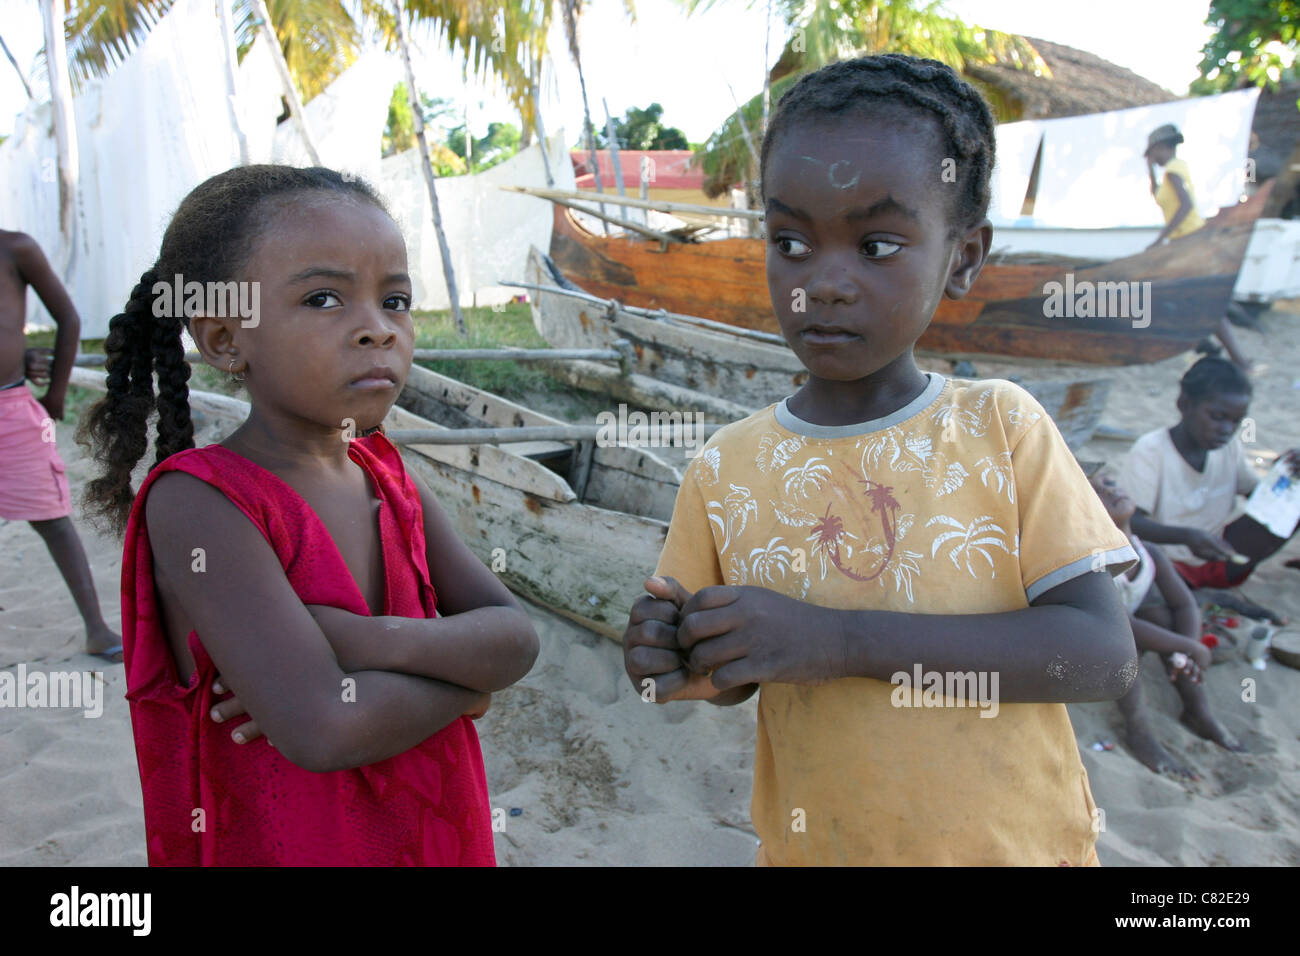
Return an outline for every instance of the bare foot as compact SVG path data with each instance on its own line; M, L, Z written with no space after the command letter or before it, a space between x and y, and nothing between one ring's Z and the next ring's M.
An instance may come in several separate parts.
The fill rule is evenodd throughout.
M120 635L105 625L87 629L86 653L98 656L111 663L123 663L122 639Z
M1196 780L1200 778L1191 769L1179 763L1175 759L1158 741L1148 726L1143 722L1129 722L1127 734L1127 743L1134 756L1148 768L1158 773L1168 773L1174 776L1189 780Z
M1236 738L1208 711L1198 712L1186 708L1180 717L1181 722L1191 731L1204 739L1217 743L1230 751L1242 753L1247 752L1247 748Z

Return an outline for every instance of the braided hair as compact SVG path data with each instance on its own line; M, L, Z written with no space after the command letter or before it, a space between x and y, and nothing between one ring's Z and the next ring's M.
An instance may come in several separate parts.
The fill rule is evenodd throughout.
M1253 395L1253 387L1248 376L1234 363L1220 357L1208 356L1202 358L1189 368L1180 381L1181 394L1191 403L1199 403L1221 395Z
M801 77L781 98L763 138L760 157L760 175L765 185L765 173L773 143L801 123L827 116L859 111L930 115L939 120L946 143L947 156L955 160L956 181L963 185L950 218L950 239L979 223L986 216L990 198L990 178L995 159L995 125L989 106L974 87L960 78L952 68L938 61L891 53L837 62Z
M106 341L107 396L88 410L77 431L77 441L89 449L101 472L88 483L82 500L87 516L122 536L133 504L132 471L148 449L148 419L156 412L156 456L151 469L173 454L194 447L188 385L191 370L184 357L181 332L189 329L189 315L171 314L175 309L154 310L154 285L181 276L184 282L230 282L244 270L256 242L280 209L305 193L333 193L386 208L377 193L365 182L323 167L301 168L273 165L252 165L230 169L203 182L184 198L165 232L157 262L142 274L122 312L110 319Z

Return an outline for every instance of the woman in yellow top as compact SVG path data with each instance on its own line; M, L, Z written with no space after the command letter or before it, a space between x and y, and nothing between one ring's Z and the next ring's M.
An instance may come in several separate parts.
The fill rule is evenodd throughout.
M1176 158L1176 146L1185 139L1174 124L1165 124L1150 133L1146 155L1152 193L1164 216L1166 226L1152 245L1160 244L1168 239L1177 239L1201 228L1206 223L1197 211L1189 170L1185 161ZM1155 169L1156 164L1164 168L1164 178L1158 184Z
M1161 209L1166 223L1165 227L1152 244L1153 247L1173 239L1177 239L1201 229L1206 224L1196 208L1190 173L1186 161L1176 158L1176 148L1185 138L1174 124L1164 124L1150 133L1145 154L1153 197ZM1232 361L1248 373L1257 371L1254 363L1245 356L1235 338L1227 317L1220 320L1216 334L1227 350ZM1212 353L1217 350L1206 340L1198 350ZM1158 183L1155 169L1157 165L1163 167L1164 177ZM1229 312L1234 307L1229 303Z
M1201 228L1206 222L1196 210L1196 199L1192 192L1192 178L1186 163L1173 155L1184 138L1175 124L1168 123L1158 128L1147 138L1147 172L1151 178L1151 191L1165 216L1165 227L1152 245L1159 245L1167 239L1178 239ZM1156 183L1156 166L1165 166L1165 177L1160 183Z

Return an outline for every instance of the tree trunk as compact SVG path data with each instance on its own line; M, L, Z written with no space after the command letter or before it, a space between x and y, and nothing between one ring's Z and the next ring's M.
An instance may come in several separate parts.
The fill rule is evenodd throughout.
M284 95L291 113L301 133L313 166L322 165L318 152L304 113L302 103L295 86L264 0L250 0L254 14L258 18L260 35L269 48L283 87Z
M450 305L457 331L462 337L469 334L461 311L450 250L443 229L432 163L424 127L422 107L413 69L405 26L402 0L393 0L399 45L406 70L408 93L412 107L414 128L421 155L422 166L431 204L433 223L440 250ZM469 142L469 131L466 127L466 137Z
M29 101L33 100L34 96L26 78L13 55L4 41L2 36L0 36L0 47L18 75Z
M577 32L577 19L572 0L563 0L565 11L564 25L570 49L578 74L584 113L584 132L597 192L603 192L597 154L594 141L594 129L590 115L589 103L585 83L585 78L581 64ZM605 205L601 204L601 215L606 214ZM608 234L608 223L602 222L606 234Z
M230 0L217 0L220 18L224 56L227 99L233 131L238 145L239 155L239 165L244 166L249 165L250 159L247 138L240 123L237 106L237 95L236 78L237 56L231 17Z
M762 122L759 132L760 141L764 138L769 123L770 107L770 82L771 70L769 62L769 50L771 26L771 15L772 1L768 0L766 9L765 30L763 103Z
M79 161L71 85L68 70L64 30L65 12L64 0L42 0L41 6L44 22L45 45L57 155L57 166L59 197L59 222L62 247L61 271L65 285L71 285L76 258L76 205Z

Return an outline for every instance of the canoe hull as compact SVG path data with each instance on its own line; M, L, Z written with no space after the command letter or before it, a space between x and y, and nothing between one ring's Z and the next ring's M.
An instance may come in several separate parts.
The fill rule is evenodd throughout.
M1194 234L1139 254L1102 263L1024 265L1006 261L989 261L965 299L943 299L917 349L955 356L993 355L1112 365L1155 362L1189 350L1215 329L1228 307L1254 223L1268 195L1263 189L1247 203L1224 210ZM764 240L743 238L666 245L593 234L582 227L568 210L556 205L550 255L561 271L588 292L633 306L696 315L738 327L781 334L767 293ZM1050 317L1051 282L1083 289L1082 283L1151 282L1140 290L1150 304L1149 315L1106 318L1070 314Z

